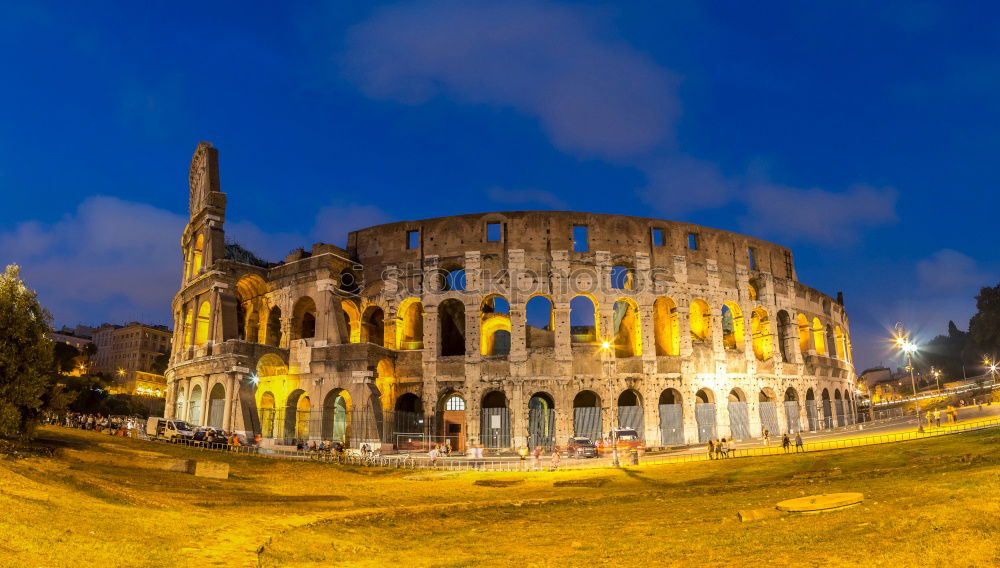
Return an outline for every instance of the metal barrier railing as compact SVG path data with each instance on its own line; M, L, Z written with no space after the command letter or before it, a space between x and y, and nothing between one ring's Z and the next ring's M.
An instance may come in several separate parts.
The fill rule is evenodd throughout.
M509 458L436 458L403 454L393 455L363 454L357 450L351 449L344 452L325 451L285 450L184 440L173 443L208 451L222 451L243 455L277 459L288 459L345 465L423 469L439 471L461 471L522 472L555 468L561 470L601 469L613 467L608 457L584 459L560 459L557 466L551 457L540 460ZM748 448L736 448L726 451L724 457L709 456L708 452L658 457L641 456L633 464L631 454L619 455L620 465L660 465L743 458L775 456L836 450L931 438L960 433L1000 427L1000 417L961 425L945 425L922 432L903 432L835 440L808 442L797 448L794 444L787 448L780 445Z

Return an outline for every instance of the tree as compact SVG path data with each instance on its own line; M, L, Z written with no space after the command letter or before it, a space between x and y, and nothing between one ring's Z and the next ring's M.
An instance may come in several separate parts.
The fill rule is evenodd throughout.
M152 372L159 375L164 375L169 364L170 354L170 348L164 353L159 354L154 360L151 367Z
M53 343L49 337L51 316L39 303L35 292L27 288L19 276L19 266L9 264L0 279L0 436L26 438L32 436L42 402L42 396L46 389L53 358Z
M80 351L75 347L66 343L55 342L53 346L53 361L55 366L54 370L58 373L72 371L75 366L75 359L80 356Z
M1000 285L991 288L987 287L981 288L980 293L976 298L977 313L970 318L969 333L974 343L984 352L990 354L1000 353Z

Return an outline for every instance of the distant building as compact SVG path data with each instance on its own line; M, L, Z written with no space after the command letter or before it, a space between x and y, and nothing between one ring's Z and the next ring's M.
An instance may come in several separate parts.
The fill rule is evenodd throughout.
M74 376L79 376L89 371L90 365L89 357L85 353L86 347L92 344L90 335L81 335L94 328L87 328L83 326L78 326L74 329L68 328L64 326L60 331L53 331L49 333L50 338L54 342L73 346L81 353L73 359L73 364L71 370L62 369L62 374Z
M169 351L172 334L166 326L141 324L137 322L131 322L124 326L105 324L94 332L93 341L97 349L91 365L91 372L103 373L113 378L117 384L113 392L163 396L166 388L166 379L153 371L153 365L158 356Z
M81 337L71 333L67 333L65 329L58 332L54 331L49 334L50 338L55 342L71 345L82 352L86 346L91 344L92 340L88 337Z

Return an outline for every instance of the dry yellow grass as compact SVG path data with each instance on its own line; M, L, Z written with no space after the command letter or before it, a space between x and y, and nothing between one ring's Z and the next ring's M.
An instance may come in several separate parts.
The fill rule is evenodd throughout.
M516 566L621 565L987 566L1000 564L1000 447L996 430L877 447L800 455L610 470L522 474L444 473L352 468L241 457L60 429L44 429L41 436L75 450L56 457L0 462L0 566L326 566L337 564L368 566ZM741 523L735 514L742 509L769 507L791 496L855 490L867 495L863 505L824 515L791 516ZM233 476L227 481L208 480L181 473L137 467L137 456L149 459L172 457L224 460L230 464Z

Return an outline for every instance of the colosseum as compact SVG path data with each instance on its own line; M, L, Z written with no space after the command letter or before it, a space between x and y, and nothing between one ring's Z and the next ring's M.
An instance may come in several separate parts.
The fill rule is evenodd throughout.
M391 223L350 232L345 248L319 242L272 264L224 237L226 194L220 191L217 149L201 142L190 165L190 220L180 240L184 264L181 287L172 304L176 330L168 378L167 415L195 424L216 426L279 447L314 439L403 449L447 441L460 451L474 443L497 453L511 448L562 445L570 436L605 437L615 428L634 428L650 447L676 446L724 436L739 439L844 426L855 421L855 382L848 321L841 296L833 298L798 282L790 249L751 237L686 223L639 217L557 211L495 212Z

